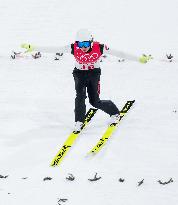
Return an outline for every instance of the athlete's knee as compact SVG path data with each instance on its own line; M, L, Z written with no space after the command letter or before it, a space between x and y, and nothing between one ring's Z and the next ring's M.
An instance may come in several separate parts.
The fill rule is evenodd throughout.
M96 100L89 100L90 103L93 107L98 108L100 107L100 100L98 99Z
M81 92L76 92L76 99L81 100L86 99L86 92L84 91L79 91Z

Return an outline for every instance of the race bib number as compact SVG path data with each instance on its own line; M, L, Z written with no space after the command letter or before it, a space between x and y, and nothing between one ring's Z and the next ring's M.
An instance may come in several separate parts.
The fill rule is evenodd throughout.
M93 64L87 65L88 64L83 64L82 66L82 70L93 70L94 69L94 65Z

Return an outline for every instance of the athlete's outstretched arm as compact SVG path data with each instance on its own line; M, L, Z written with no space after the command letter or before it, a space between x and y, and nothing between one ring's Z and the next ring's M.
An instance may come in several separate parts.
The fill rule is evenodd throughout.
M137 62L139 61L139 57L134 55L130 54L120 51L117 50L112 48L107 48L109 47L105 46L104 45L103 54L107 54L122 58L127 59L133 61L137 61Z
M56 47L58 46L53 47L49 47L37 46L36 45L35 50L42 52L49 53L71 53L71 43L70 45L62 46Z
M22 44L21 47L26 49L26 52L38 51L48 53L71 53L72 47L71 49L71 44L64 46L53 46L55 47L51 46L52 47L48 46L36 46L29 44Z

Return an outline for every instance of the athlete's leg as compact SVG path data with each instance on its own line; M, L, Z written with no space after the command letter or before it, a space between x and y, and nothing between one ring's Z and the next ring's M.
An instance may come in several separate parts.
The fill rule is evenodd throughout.
M74 79L75 83L76 96L75 101L75 122L80 121L78 122L83 122L85 117L86 109L85 101L86 97L86 85L83 74L85 73L79 72L73 72Z
M87 90L90 104L95 107L102 110L111 116L112 115L119 114L119 111L115 104L110 100L100 100L99 96L99 92L98 87L100 80L100 73L94 73L94 71L90 77L89 82L87 86Z

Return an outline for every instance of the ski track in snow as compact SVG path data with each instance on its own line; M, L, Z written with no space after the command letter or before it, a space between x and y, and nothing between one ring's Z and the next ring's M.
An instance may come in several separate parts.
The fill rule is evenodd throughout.
M29 205L47 204L56 205L98 204L107 205L117 204L126 205L136 204L141 205L174 205L178 203L178 148L178 86L177 81L178 77L178 31L177 24L178 16L177 12L178 4L176 0L165 1L153 0L147 2L142 0L98 1L91 0L89 4L95 8L88 8L82 0L52 1L38 1L6 0L1 3L0 14L1 31L0 48L0 175L8 178L0 178L0 205L24 204ZM86 154L101 136L106 128L109 117L104 113L99 111L77 140L59 168L53 168L49 167L50 162L72 130L74 119L74 105L75 93L72 73L74 61L71 55L65 55L58 61L54 61L55 54L42 54L42 58L34 60L30 57L12 60L10 56L12 50L20 50L19 45L25 42L33 43L37 45L64 45L73 41L76 31L82 27L87 27L94 31L97 40L115 47L120 50L127 50L138 55L144 53L153 55L154 59L145 65L135 62L124 61L119 63L117 58L107 57L102 64L101 87L101 99L112 99L120 109L127 100L136 100L134 106L119 126L117 130L104 148L94 158L87 158ZM172 64L167 61L165 55L170 53L174 56ZM71 173L75 176L75 181L67 181L66 177ZM96 175L102 178L95 182L87 181ZM173 182L166 185L160 185L157 181L167 182L172 178ZM44 177L50 177L53 179L44 181ZM119 179L125 179L122 184ZM143 184L137 185L144 179ZM91 107L87 101L87 108Z

